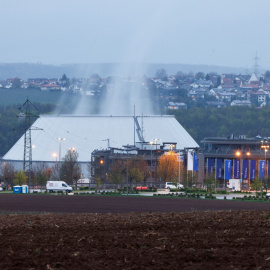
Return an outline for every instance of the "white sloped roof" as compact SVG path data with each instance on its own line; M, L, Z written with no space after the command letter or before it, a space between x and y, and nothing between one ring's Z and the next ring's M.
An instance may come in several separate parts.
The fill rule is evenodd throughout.
M68 149L74 147L79 155L79 161L83 162L87 162L91 160L91 153L97 149L106 149L108 146L107 138L111 147L120 148L124 145L134 145L134 120L133 116L70 116L66 115L54 116L45 116L41 115L32 126L43 130L35 130L31 131L32 145L33 145L32 156L32 161L55 161L55 157L53 157L53 153L59 154L60 145L57 138L66 138L61 143L61 159L67 153ZM160 139L159 143L168 142L177 142L176 149L193 148L199 147L194 140L173 116L144 116L137 118L143 133L145 141L149 142L155 138ZM6 160L23 160L24 146L24 136L22 136L12 148L7 153L3 158ZM139 142L137 132L135 132L135 142Z

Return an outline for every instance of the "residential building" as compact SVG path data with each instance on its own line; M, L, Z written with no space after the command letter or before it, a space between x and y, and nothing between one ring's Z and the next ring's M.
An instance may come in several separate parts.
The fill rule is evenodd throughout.
M251 107L252 104L251 103L249 100L233 100L230 105L233 106L246 106Z

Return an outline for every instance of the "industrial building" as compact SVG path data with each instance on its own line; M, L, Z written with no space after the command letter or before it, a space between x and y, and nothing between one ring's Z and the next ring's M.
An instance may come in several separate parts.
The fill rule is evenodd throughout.
M76 150L78 154L78 160L82 169L83 177L88 177L90 173L88 169L91 159L91 155L94 151L114 149L124 149L123 146L132 145L141 150L150 150L149 142L156 138L156 148L170 149L169 143L175 145L175 151L179 151L187 149L198 149L198 145L195 141L174 117L169 115L151 116L101 116L93 115L89 116L53 115L41 115L34 123L35 130L31 130L32 158L32 167L39 163L45 163L49 166L53 166L67 154L68 150L72 148ZM3 157L2 162L9 162L13 164L16 169L22 169L24 156L24 136L22 136L10 150Z
M244 135L234 136L236 135L232 135L226 138L210 137L206 138L201 142L202 146L198 155L199 167L199 181L202 182L207 175L214 174L216 180L221 188L228 186L229 179L238 179L241 183L241 188L248 190L252 182L256 177L262 181L268 180L270 175L269 170L270 166L269 137L265 138L257 135L255 138L248 138Z

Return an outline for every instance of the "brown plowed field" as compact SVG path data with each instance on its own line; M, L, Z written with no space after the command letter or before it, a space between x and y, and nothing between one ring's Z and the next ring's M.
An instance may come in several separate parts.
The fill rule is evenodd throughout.
M0 269L270 269L270 209L270 203L189 199L145 197L81 196L31 195L0 194L0 201L0 233ZM28 212L40 212L34 214Z
M16 211L39 212L73 213L118 213L141 212L175 212L198 211L234 210L270 210L270 202L251 202L224 200L185 199L181 198L175 198L143 197L128 195L130 196L108 196L110 195L100 196L80 195L76 196L56 195L12 194L0 194L0 211Z

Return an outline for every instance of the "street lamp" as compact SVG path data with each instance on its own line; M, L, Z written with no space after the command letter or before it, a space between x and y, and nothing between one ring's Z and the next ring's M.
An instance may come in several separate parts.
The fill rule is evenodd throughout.
M58 168L57 157L57 153L53 153L52 155L55 159L55 170L57 173Z
M70 167L71 173L70 171L71 175L71 180L73 185L73 153L75 150L75 148L73 147L68 149L71 151L70 152Z
M52 155L55 159L56 163L57 161L57 153L53 153Z
M178 159L179 165L178 172L178 176L179 186L180 184L180 178L181 170L180 172L181 168L180 170L181 164L181 152L179 151Z
M57 138L59 142L59 169L58 167L59 173L59 182L61 178L60 176L61 170L61 168L60 170L61 164L61 142L66 140L64 139L66 138Z
M265 158L264 173L264 177L266 177L266 154L269 148L268 141L266 140L261 141L262 144L261 147L264 151L265 153ZM262 198L262 189L263 191L262 182L262 176L261 179L261 200Z
M240 173L239 177L240 176L241 185L241 189L242 191L243 179L243 154L239 149L235 154L236 156L240 158ZM245 153L247 157L248 157L252 154L248 151Z
M127 153L127 196L129 194L128 191L128 150Z
M4 176L3 174L4 178L4 183L7 184L5 183L6 179L6 162L4 162Z
M155 172L155 181L157 184L157 141L161 140L156 138L152 140L155 141L156 149L156 157Z
M176 145L170 144L170 150L172 155L172 150L175 146Z
M123 150L126 151L127 154L127 195L129 195L128 188L129 183L129 179L128 178L129 178L128 174L129 174L128 162L129 156L129 151L133 151L139 149L135 147L130 147L128 144L127 146L123 146L127 148Z
M151 149L151 168L150 172L151 176L151 188L152 186L152 147L153 143L154 142L150 141Z

